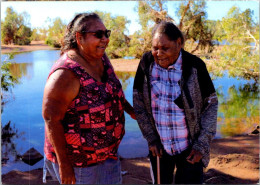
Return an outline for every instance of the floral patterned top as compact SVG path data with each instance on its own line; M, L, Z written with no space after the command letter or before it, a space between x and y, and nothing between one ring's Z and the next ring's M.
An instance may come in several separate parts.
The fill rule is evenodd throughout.
M117 159L117 150L125 132L124 125L125 122L124 111L125 98L120 81L118 79L108 58L104 55L102 58L104 65L104 74L101 82L97 81L92 77L76 62L70 59L66 52L54 65L51 70L49 76L58 69L68 69L75 73L75 75L79 78L80 84L80 89L78 94L71 103L66 113L62 123L67 144L66 147L68 156L74 167L86 167L103 161L109 158ZM57 159L54 150L47 137L46 130L45 128L45 138L44 151L47 159L57 164Z

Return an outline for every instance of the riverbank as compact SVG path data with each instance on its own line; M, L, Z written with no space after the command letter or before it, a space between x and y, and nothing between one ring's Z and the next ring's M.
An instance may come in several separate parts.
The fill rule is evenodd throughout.
M1 53L4 54L16 52L27 52L39 50L57 50L57 49L52 47L45 44L44 45L44 41L32 41L30 45L26 45L22 46L18 45L1 45ZM134 72L136 71L140 60L138 59L130 59L132 60L126 59L111 59L111 62L115 70L115 71Z
M204 171L205 176L204 180L205 184L255 184L259 183L259 135L247 135L245 136L239 136L214 140L211 146L211 160L208 167ZM148 158L144 157L145 158L125 159L120 160L122 161L123 184L151 184L150 171L149 167L150 165ZM42 184L42 169L36 169L28 172L12 171L2 176L2 184ZM57 181L53 181L49 176L48 184L57 184Z
M56 48L49 46L48 45L43 42L45 41L32 41L30 45L1 45L1 54L4 54L16 52L26 52L40 50L56 50Z

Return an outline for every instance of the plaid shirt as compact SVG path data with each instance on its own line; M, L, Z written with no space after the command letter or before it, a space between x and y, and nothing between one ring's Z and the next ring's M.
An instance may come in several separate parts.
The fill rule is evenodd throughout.
M154 63L152 70L151 79L151 99L153 116L156 124L157 129L161 139L161 141L167 153L173 155L180 153L187 148L189 144L188 139L188 130L186 124L184 110L179 108L173 101L180 96L181 92L178 82L181 78L182 72L182 55L181 53L176 62L176 63L168 67L168 69L165 69Z

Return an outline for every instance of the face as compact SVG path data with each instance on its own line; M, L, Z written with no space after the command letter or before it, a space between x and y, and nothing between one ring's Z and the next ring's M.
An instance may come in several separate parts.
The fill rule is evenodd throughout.
M156 32L152 40L152 55L154 56L155 62L159 65L164 68L167 68L174 63L175 63L179 56L179 55L181 48L181 39L179 38L175 41L173 41L169 40L167 36L164 34Z
M84 55L88 57L99 59L104 55L105 50L108 45L109 41L109 38L105 38L107 37L103 34L101 38L98 38L98 34L94 33L99 30L106 31L106 28L103 23L99 20L93 20L89 29L85 35L83 35L79 34L77 38L79 48L80 52Z

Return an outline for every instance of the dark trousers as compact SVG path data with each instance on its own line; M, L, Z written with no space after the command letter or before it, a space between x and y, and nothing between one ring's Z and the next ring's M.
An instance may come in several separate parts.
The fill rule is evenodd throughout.
M161 184L172 184L173 182L173 175L175 167L176 167L175 181L175 184L202 184L203 182L203 164L201 161L198 163L192 164L188 162L187 162L186 158L190 153L191 149L187 149L180 154L172 156L170 155L165 151L164 150L163 155L160 159L160 180ZM149 155L152 166L153 173L154 179L155 184L158 184L157 179L157 157L152 156L152 154L150 151Z

